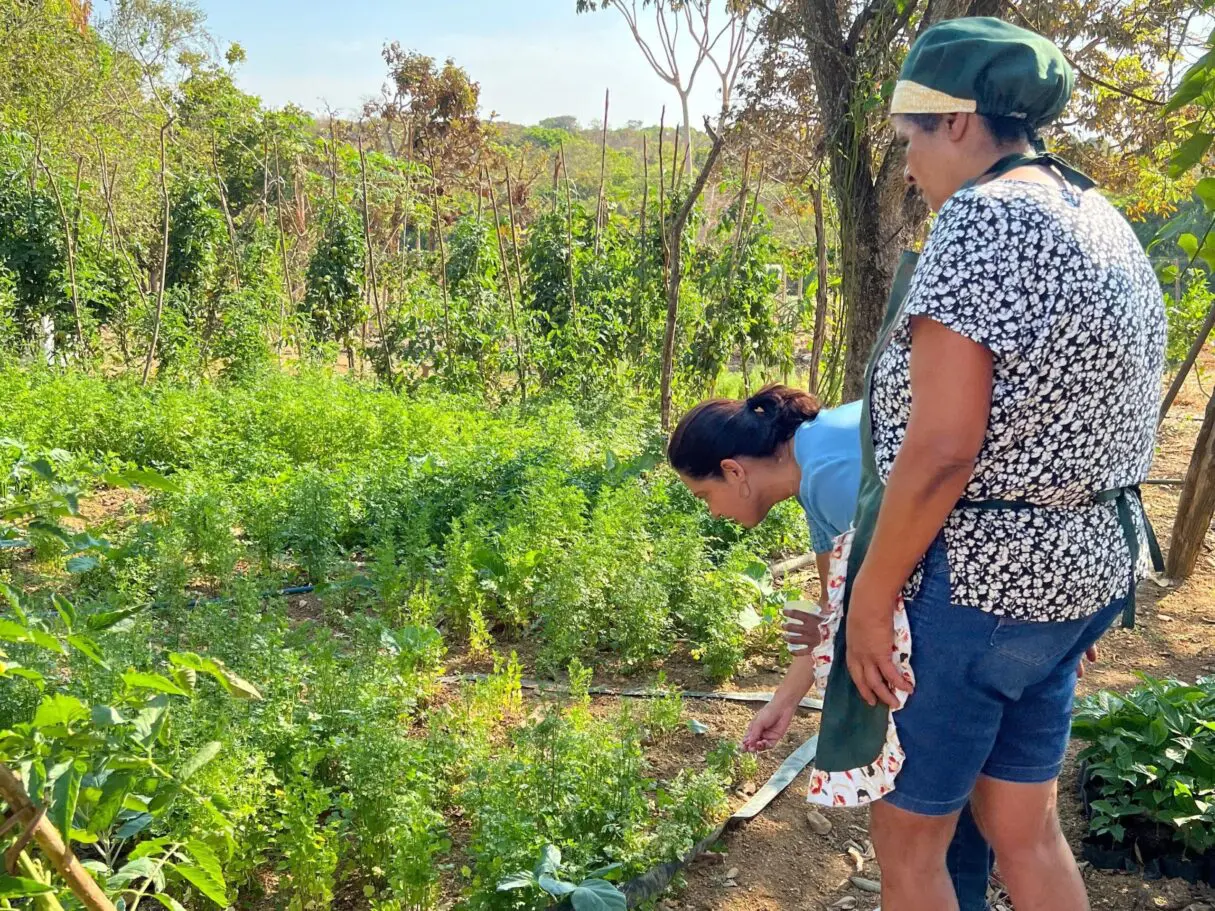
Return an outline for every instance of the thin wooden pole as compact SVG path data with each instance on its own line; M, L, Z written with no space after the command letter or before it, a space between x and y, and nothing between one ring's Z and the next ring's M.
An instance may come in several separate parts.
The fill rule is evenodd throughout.
M75 249L74 232L55 177L41 157L40 148L36 152L36 161L45 173L61 216L65 237L70 289L78 345L81 353L86 356L88 352L85 341L75 268Z
M276 136L273 143L274 149L276 202L277 223L287 301L280 301L278 352L281 361L282 350L285 339L285 327L286 303L290 303L294 308L295 298L294 284L292 280L285 234L285 226L283 218L283 208L284 202L282 188L281 166L278 141Z
M447 264L444 239L439 214L437 180L433 153L428 144L427 149L431 179L431 198L435 231L440 255L440 281L444 311L444 334L446 350L449 355L451 351L450 318L450 306L447 286L446 271Z
M55 828L29 799L24 785L4 764L0 762L0 796L9 806L11 812L28 825L37 818L33 833L34 841L38 844L55 870L66 883L78 900L90 911L116 911L113 904L83 867Z
M374 251L371 236L369 215L366 161L363 146L362 130L360 128L358 140L358 148L360 163L364 236L368 266L367 280L370 284L371 296L385 357L385 366L390 387L395 387L395 377L385 322L378 293L377 278Z
M517 286L520 290L520 299L522 299L523 277L521 262L520 247L516 231L516 217L514 203L513 185L508 162L504 164L505 176L505 182L510 222L510 234L516 273Z
M225 183L221 174L218 153L217 138L213 132L212 140L213 162L216 182L228 232L233 263L235 288L239 291L241 288L239 247L236 230L229 206Z
M649 183L648 152L647 138L643 133L642 137L643 163L643 195L640 214L640 247L638 280L640 293L644 294L647 261L648 257L646 248L647 230L647 214Z
M662 275L664 290L668 273L668 265L669 255L667 239L665 199L664 144L665 120L665 106L663 106L660 116L660 122L658 160L659 222L660 239L662 258Z
M160 182L163 201L163 226L160 271L157 292L157 299L152 338L142 373L141 384L147 384L152 362L158 346L159 335L163 314L163 307L167 266L170 213L170 198L168 193L166 171L166 134L173 120L169 120L162 127L160 133Z
M522 400L526 402L526 373L523 340L518 328L515 299L512 289L511 277L500 226L500 217L493 182L485 170L494 221L494 231L497 241L501 265L505 279L513 334L515 338L520 388ZM522 298L522 285L519 289Z
M570 291L571 318L576 329L578 325L578 316L576 294L575 269L574 263L575 255L572 227L572 204L570 190L570 177L564 154L564 147L562 142L560 149L562 169L565 173L565 185L567 208L568 279Z
M820 387L820 366L826 339L826 325L829 305L827 247L823 192L821 179L815 184L812 199L814 210L816 241L816 301L814 327L808 383L810 393L821 398Z
M604 216L604 199L606 164L606 140L610 92L605 89L604 114L601 132L601 164L597 200L594 243L595 256L598 257L601 249L600 240Z

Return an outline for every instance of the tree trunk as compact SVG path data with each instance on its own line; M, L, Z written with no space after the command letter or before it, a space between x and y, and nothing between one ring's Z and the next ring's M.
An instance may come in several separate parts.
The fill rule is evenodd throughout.
M705 163L692 188L673 221L670 232L671 250L669 274L667 285L667 312L664 336L661 379L661 423L663 431L669 431L670 425L674 351L681 277L681 241L684 228L696 201L702 193L721 151L723 140L721 134L715 134L705 122L713 142Z
M826 319L829 305L828 290L828 269L826 231L821 180L815 186L812 198L815 222L816 244L816 303L813 338L808 383L810 393L821 398L819 386L819 376L826 335ZM837 345L843 342L837 339Z
M1194 571L1215 515L1215 395L1207 404L1205 416L1191 460L1182 492L1174 525L1166 569L1167 577L1179 581L1188 578Z
M1215 301L1213 301L1202 326L1190 348L1184 361L1178 370L1166 393L1158 415L1158 426L1162 424L1178 394L1184 385L1190 371L1193 367L1215 328ZM1180 300L1179 292L1174 299Z
M893 147L888 148L875 172L874 141L862 110L872 90L872 60L860 61L854 46L864 42L868 48L892 46L915 9L915 4L898 13L892 0L886 7L846 28L832 0L798 0L797 12L826 133L832 192L838 212L842 293L847 316L844 398L853 400L863 395L864 371L878 332L900 252L914 241L914 234L928 214L923 202L908 193L903 178L903 155ZM920 20L921 30L939 21L975 12L989 12L997 0L926 0ZM874 23L898 23L896 30L873 34Z
M689 99L687 93L681 93L680 97L682 109L684 129L685 163L683 170L690 175L691 168L693 164L692 147L692 138L690 124Z

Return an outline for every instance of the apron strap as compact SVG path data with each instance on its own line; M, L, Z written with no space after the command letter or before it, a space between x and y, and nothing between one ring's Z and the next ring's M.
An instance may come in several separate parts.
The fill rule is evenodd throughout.
M974 186L981 180L988 178L996 178L1015 169L1026 166L1039 165L1045 166L1057 172L1065 181L1083 191L1094 188L1097 184L1094 180L1054 154L1045 152L1036 152L1032 154L1017 152L1003 157L981 175L963 185L963 189Z
M1136 575L1140 553L1139 535L1134 520L1134 507L1138 508L1143 524L1154 571L1159 574L1165 571L1163 556L1151 522L1143 506L1140 486L1136 484L1100 491L1092 499L1097 503L1113 502L1116 506L1119 525L1127 545L1131 560L1131 579L1122 621L1123 628L1134 628L1136 616ZM960 499L956 507L979 510L1008 510L1021 511L1040 507L1030 502L1015 500L978 500Z
M1158 573L1164 573L1164 560L1156 535L1142 502L1142 494L1138 484L1099 492L1095 498L1098 502L1115 502L1119 523L1128 547L1131 559L1131 583L1122 620L1123 629L1134 628L1136 617L1136 574L1140 552L1139 539L1133 516L1131 493L1141 515L1154 571Z

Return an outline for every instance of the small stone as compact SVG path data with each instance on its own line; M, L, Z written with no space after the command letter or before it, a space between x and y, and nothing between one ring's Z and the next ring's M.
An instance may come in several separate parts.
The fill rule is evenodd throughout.
M856 898L852 896L845 896L834 903L830 906L829 911L854 911L857 907L858 902Z
M726 853L717 851L706 851L695 860L699 863L717 865L724 864L726 857Z
M854 886L862 891L875 894L881 893L881 887L880 883L874 880L855 875L848 877L853 886Z
M744 784L740 790L744 796L749 797L753 796L756 792L757 788L754 782L749 781Z
M1157 619L1162 622L1174 622L1174 618L1171 616L1163 614L1158 614Z
M809 826L814 833L821 836L825 836L831 832L832 828L832 823L821 813L813 808L806 811L806 818Z
M727 880L735 880L738 876L740 872L739 868L733 867L727 871L725 876Z

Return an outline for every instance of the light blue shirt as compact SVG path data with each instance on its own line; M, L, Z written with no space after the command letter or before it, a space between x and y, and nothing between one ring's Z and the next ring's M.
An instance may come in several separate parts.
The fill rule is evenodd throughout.
M851 527L857 504L861 473L860 426L862 403L857 401L832 409L823 410L813 419L802 424L794 434L793 454L802 472L798 498L807 518L814 553L824 553L832 550L834 539Z

